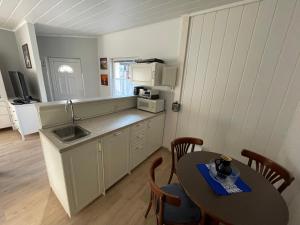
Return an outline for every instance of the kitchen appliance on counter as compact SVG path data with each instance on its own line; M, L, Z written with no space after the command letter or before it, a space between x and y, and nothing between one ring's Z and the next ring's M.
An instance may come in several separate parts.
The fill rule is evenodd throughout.
M159 90L151 89L140 89L139 94L140 97L150 99L159 99Z
M164 99L152 99L142 98L138 98L137 101L137 108L141 110L147 111L152 113L156 113L164 111Z
M146 89L142 86L135 86L134 89L133 93L134 91L134 95L138 96L140 94L140 90Z

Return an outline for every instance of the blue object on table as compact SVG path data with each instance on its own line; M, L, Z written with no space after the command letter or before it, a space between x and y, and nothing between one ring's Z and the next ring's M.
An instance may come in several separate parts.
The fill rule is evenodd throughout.
M215 180L210 176L208 166L207 168L206 164L200 163L201 164L197 164L196 166L198 170L204 178L209 185L217 195L226 196L232 194L228 192L227 191L220 183ZM236 180L235 185L243 192L251 192L251 189L245 182L244 183L240 177Z

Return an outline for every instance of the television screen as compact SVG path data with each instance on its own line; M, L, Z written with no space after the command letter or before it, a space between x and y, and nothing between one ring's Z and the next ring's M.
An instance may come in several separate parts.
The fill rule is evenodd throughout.
M24 76L22 73L15 71L9 71L9 76L11 81L15 96L18 98L25 100L29 100L29 94L27 86L25 80Z

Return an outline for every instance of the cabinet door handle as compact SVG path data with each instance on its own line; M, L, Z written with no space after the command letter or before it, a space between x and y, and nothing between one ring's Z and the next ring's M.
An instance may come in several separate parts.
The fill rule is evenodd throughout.
M99 142L98 147L98 152L102 152L102 149L101 142Z
M114 133L114 136L119 136L122 132L121 131L119 132Z

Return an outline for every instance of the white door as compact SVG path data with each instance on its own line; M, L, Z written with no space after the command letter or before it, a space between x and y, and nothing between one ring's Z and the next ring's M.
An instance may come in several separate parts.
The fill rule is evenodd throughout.
M84 88L84 84L82 72L80 59L76 59L54 58L49 58L49 65L51 74L50 77L51 81L54 100L59 100L74 99L83 98L85 94Z

